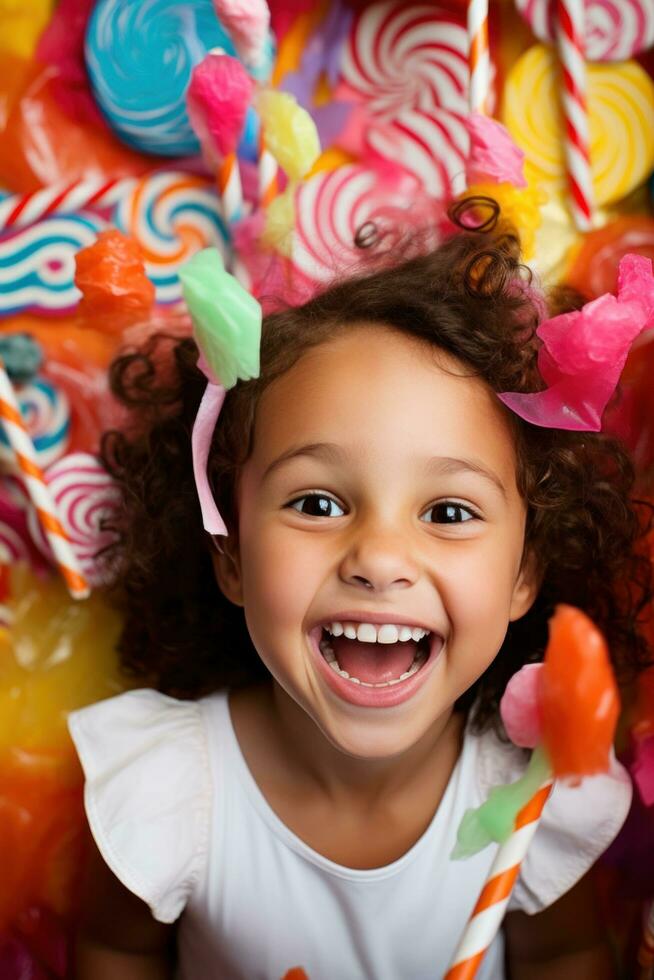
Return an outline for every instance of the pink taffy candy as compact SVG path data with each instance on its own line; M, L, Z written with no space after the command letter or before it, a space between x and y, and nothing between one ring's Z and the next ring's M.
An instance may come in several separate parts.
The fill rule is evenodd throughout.
M250 67L260 67L264 60L270 21L270 12L266 0L214 0L214 9L223 27L227 30L242 61Z
M466 165L466 176L468 185L487 182L502 183L509 183L518 188L528 187L524 175L524 152L516 145L507 129L496 120L478 113L473 113L465 119L470 136L470 155Z
M526 748L534 748L540 743L542 735L542 720L540 704L543 663L526 664L510 679L500 703L501 717L508 736L515 745Z
M193 70L187 93L187 107L192 126L201 143L205 161L210 168L215 168L227 157L235 151L243 130L246 113L252 97L253 82L240 62L231 56L209 53Z
M536 332L544 344L539 352L538 366L541 376L548 386L544 391L533 393L504 393L497 396L513 411L527 421L540 426L582 431L601 431L603 413L616 388L632 343L644 331L654 326L654 280L651 260L639 255L626 255L620 263L617 297L605 294L585 305L581 310L563 314L543 322Z

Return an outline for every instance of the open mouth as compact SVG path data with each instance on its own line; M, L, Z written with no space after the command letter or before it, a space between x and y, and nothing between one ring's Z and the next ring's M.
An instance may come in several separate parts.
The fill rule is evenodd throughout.
M380 628L376 639L359 639L351 628L348 634L323 626L318 646L323 658L335 674L355 685L371 688L388 688L402 683L420 671L429 659L434 634L423 629L400 628L390 627L395 633L381 633L386 627Z

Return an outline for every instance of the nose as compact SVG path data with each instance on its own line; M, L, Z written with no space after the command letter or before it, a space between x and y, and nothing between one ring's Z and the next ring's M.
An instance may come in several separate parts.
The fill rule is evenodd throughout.
M383 592L390 589L407 588L414 584L418 577L417 563L410 553L409 535L389 527L383 527L378 523L369 523L358 531L352 540L340 565L339 573L343 582L363 589Z

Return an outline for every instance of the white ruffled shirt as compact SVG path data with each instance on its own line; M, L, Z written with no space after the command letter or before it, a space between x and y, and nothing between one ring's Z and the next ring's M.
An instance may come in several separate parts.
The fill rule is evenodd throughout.
M249 771L232 726L226 691L194 702L176 700L152 690L134 690L71 713L68 724L86 776L85 803L89 825L101 854L119 881L148 904L155 919L169 924L182 915L178 931L179 980L280 980L292 966L302 966L311 980L434 980L443 976L493 860L494 846L462 862L449 859L464 810L480 805L494 785L515 780L525 769L524 753L486 733L480 737L466 732L461 753L439 807L425 833L399 860L378 869L358 870L340 866L310 848L277 817ZM610 773L584 780L579 788L556 784L527 855L509 906L536 914L569 890L613 840L625 820L632 796L628 773L613 759ZM503 937L499 934L478 971L478 980L503 980Z

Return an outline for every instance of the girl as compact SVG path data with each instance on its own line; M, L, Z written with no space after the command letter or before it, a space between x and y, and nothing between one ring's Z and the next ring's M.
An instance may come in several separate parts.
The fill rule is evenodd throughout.
M647 655L634 623L647 597L641 567L634 553L639 521L631 504L632 468L620 444L604 435L536 428L509 411L495 393L540 390L535 333L543 302L525 282L513 239L464 230L432 253L343 281L300 307L268 315L263 322L260 376L230 389L211 441L207 475L228 532L215 549L203 528L193 477L190 434L205 386L194 341L155 337L147 350L120 358L113 367L113 388L136 419L130 432L105 437L104 461L125 491L121 543L115 556L126 620L120 651L127 670L147 686L74 713L69 725L86 774L86 809L94 844L78 951L78 980L145 980L176 976L191 980L277 980L300 964L311 980L432 980L442 977L492 861L492 847L461 863L449 859L464 810L482 803L491 787L519 777L526 756L503 739L497 706L509 678L522 664L542 658L552 606L561 600L585 609L605 631L618 669L637 666ZM631 785L615 761L609 774L555 788L517 883L504 931L511 978L612 977L611 957L598 925L586 872L619 831L629 807ZM504 937L495 939L478 976L505 977Z

